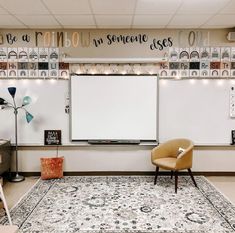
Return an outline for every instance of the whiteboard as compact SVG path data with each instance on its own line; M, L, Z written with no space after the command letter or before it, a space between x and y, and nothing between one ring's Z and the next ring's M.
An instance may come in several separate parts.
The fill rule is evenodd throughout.
M159 141L162 142L172 138L188 138L194 141L195 144L206 144L210 145L219 144L229 144L231 141L231 130L235 128L235 119L230 118L229 113L229 97L231 81L227 80L181 80L177 81L173 80L160 80L159 85L160 92L159 95Z
M71 136L72 140L153 140L157 141L157 78L153 76L123 76L125 75L93 76L71 76Z
M0 96L11 102L12 98L8 92L7 87L13 86L17 87L17 90L15 98L18 105L21 105L22 99L25 95L31 96L33 100L31 104L25 107L35 118L28 124L25 119L25 112L19 109L18 118L18 144L44 144L44 130L51 129L55 129L62 130L62 143L65 144L70 142L69 135L69 114L65 113L66 96L68 95L69 85L68 80L32 80L29 79L25 80L0 80ZM14 143L15 142L14 123L14 114L12 109L0 110L0 138L9 139Z
M112 127L116 128L118 139L156 140L158 134L156 129L159 129L159 141L163 142L171 138L184 137L192 139L195 144L206 144L210 145L225 144L229 144L231 140L231 130L235 128L235 119L230 118L229 113L229 93L230 87L235 85L229 80L224 80L222 84L220 80L207 80L207 84L202 80L182 80L178 81L170 80L159 80L159 97L157 101L156 94L158 89L156 78L151 76L122 76L127 82L128 90L124 87L114 85L118 89L112 88L113 91L96 76L91 79L85 76L86 83L92 81L90 88L78 86L70 87L69 80L60 80L56 81L46 80L0 80L0 96L10 101L12 101L6 87L13 86L17 87L16 99L19 105L24 95L30 95L33 99L33 103L26 107L28 111L34 115L33 121L29 124L25 121L25 113L21 110L18 115L18 136L19 144L44 144L44 130L53 129L62 131L62 144L71 144L71 136L73 128L70 122L70 115L65 113L66 98L70 88L74 90L73 94L84 97L82 108L78 108L77 110L91 111L90 106L95 103L100 104L99 100L93 97L100 93L101 97L109 104L114 101L110 99L111 94L115 93L119 98L115 101L125 103L130 90L136 90L135 97L131 99L136 109L130 112L127 104L124 109L120 107L120 111L114 115L108 112L109 120L114 119ZM14 115L12 110L0 110L0 139L10 139L14 144ZM90 139L94 139L97 130L102 133L101 137L107 136L108 132L114 139L113 131L109 132L98 126L93 124L91 127L89 124L82 128L78 135L74 135L74 138L84 139L89 137L84 133L88 130L90 134ZM82 115L80 114L76 116L76 105L72 105L72 109L71 120L75 120L79 121L81 117L83 123L91 122L91 114ZM92 110L96 109L97 116L103 116L107 106L100 112L94 105ZM72 77L71 84L75 80L80 84L81 76L77 77ZM127 126L120 132L120 123L125 124ZM159 102L159 111L157 111L157 102ZM125 137L121 134L121 132L125 132ZM131 120L128 124L125 120ZM108 80L115 80L114 77ZM105 76L104 77L109 78L112 76ZM129 133L130 130L133 134ZM157 127L159 121L159 127Z

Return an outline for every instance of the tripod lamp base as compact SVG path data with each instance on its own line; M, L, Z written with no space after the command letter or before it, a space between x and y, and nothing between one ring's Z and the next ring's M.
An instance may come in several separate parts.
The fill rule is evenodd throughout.
M17 172L14 176L10 177L10 181L13 182L20 182L25 180L25 177L21 175L20 176Z

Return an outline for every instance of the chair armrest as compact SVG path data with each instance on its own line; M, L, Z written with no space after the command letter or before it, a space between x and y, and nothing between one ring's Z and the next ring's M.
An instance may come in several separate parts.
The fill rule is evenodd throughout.
M176 170L187 169L192 167L192 162L193 150L193 146L188 147L185 151L181 153L179 157L177 158L176 163Z

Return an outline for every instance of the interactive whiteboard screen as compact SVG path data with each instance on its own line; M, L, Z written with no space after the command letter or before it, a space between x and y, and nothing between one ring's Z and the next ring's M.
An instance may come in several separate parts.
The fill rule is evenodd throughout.
M111 75L99 76L88 75L84 76L71 76L71 139L74 140L157 140L157 78L153 76L119 76Z

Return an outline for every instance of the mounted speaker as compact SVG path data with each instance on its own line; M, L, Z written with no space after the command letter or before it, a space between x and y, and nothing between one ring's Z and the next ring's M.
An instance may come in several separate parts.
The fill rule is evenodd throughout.
M235 32L229 32L227 36L228 41L235 41Z

